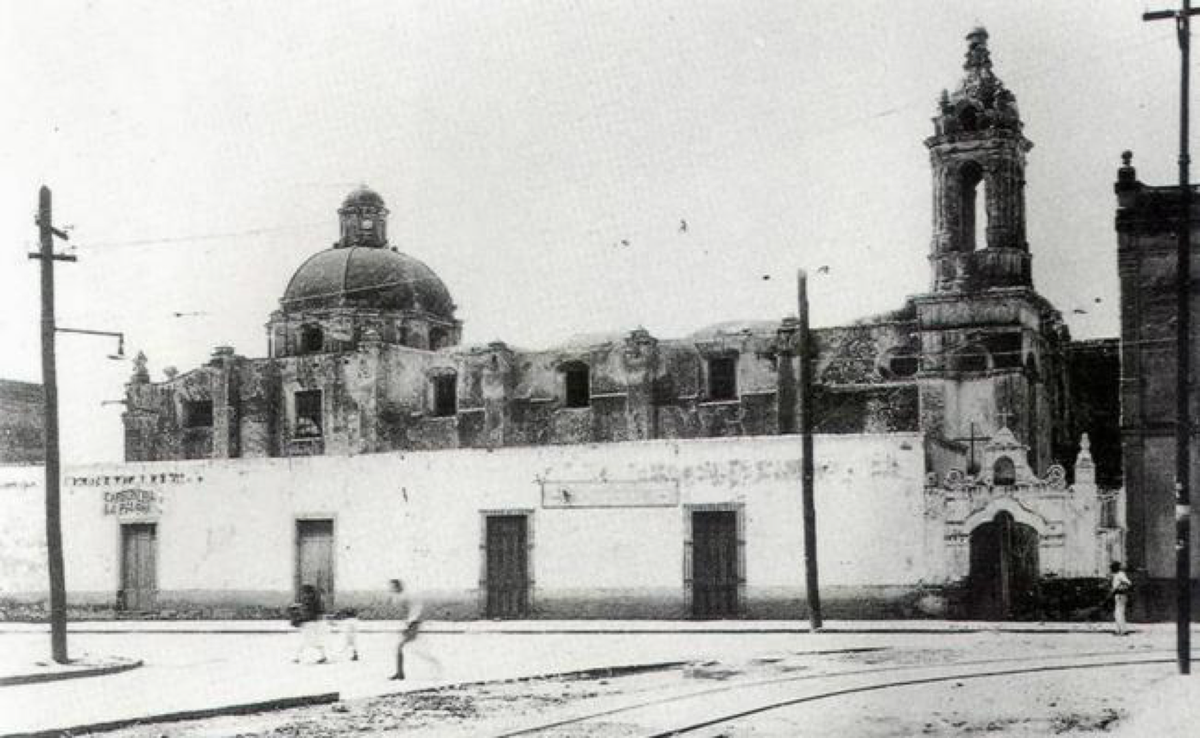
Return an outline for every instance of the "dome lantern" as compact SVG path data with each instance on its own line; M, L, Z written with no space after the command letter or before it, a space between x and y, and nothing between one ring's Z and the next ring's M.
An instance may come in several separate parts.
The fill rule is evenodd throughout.
M381 196L364 185L353 191L346 197L338 211L340 219L340 238L334 248L344 248L358 246L382 248L387 246L386 224L388 211Z

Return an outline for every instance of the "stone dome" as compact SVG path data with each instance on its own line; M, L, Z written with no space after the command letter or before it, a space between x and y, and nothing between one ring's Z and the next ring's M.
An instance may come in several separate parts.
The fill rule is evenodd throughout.
M417 310L450 320L454 319L455 306L445 285L433 270L417 259L388 248L353 246L332 248L315 254L303 263L292 277L281 300L281 306L286 311L345 306L387 310Z

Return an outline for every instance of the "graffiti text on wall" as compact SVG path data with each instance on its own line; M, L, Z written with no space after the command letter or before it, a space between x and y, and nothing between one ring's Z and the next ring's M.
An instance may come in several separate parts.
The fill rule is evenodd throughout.
M158 497L154 491L142 489L125 489L117 491L105 491L104 496L104 515L141 515L159 512Z
M190 477L183 472L162 472L154 473L71 476L65 477L68 484L74 487L92 487L125 486L136 484L181 484L191 481L203 481L201 476Z

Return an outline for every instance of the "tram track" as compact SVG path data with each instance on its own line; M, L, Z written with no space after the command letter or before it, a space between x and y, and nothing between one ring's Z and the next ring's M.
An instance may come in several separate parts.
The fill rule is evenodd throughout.
M641 738L662 738L687 734L772 711L808 703L888 689L956 681L1078 670L1128 667L1174 663L1174 651L1161 650L1132 653L1127 650L1112 650L1038 657L1011 657L930 664L908 664L759 679L673 694L562 718L493 734L488 738L513 738L606 723L615 718L634 723L647 722L661 721L661 710L667 707L683 707L690 701L701 711L710 711L703 718L652 727L636 734ZM797 685L823 682L851 681L848 685L798 695L788 689ZM718 697L741 699L742 703L733 709L713 711L711 704ZM901 672L917 672L909 677L876 681L873 677ZM753 694L763 691L780 693L755 700ZM918 674L937 669L943 673L925 676ZM1023 664L1010 668L986 668L1016 663Z

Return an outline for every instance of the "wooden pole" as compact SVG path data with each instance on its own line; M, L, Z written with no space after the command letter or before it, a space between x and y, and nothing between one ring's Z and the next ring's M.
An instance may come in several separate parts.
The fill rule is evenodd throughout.
M814 469L812 427L813 413L812 389L811 340L809 330L809 313L807 295L807 276L805 270L798 270L798 283L799 324L797 357L800 392L800 429L802 441L802 494L806 591L811 631L816 632L822 628L822 618L819 591L815 506L814 499Z
M1182 202L1177 238L1178 304L1177 349L1176 496L1177 660L1180 674L1190 674L1191 575L1190 570L1190 471L1191 463L1189 386L1191 378L1190 363L1191 259L1189 159L1188 133L1189 125L1190 0L1185 0L1178 21L1181 56L1181 81L1179 187Z
M52 659L62 665L68 662L66 630L66 606L65 581L60 504L60 465L55 343L56 336L54 286L54 261L63 257L56 257L53 250L56 231L52 224L52 198L50 189L42 185L39 194L38 222L41 249L36 256L41 262L41 328L43 392L44 398L46 539L47 543Z
M1191 581L1190 564L1190 531L1191 527L1190 486L1191 451L1189 423L1191 274L1190 216L1192 193L1189 181L1189 113L1190 17L1198 12L1190 8L1190 0L1184 0L1179 11L1157 11L1144 13L1143 21L1171 19L1176 21L1181 58L1179 157L1179 192L1181 200L1177 237L1176 427L1175 440L1175 529L1177 604L1177 660L1180 674L1190 674Z

